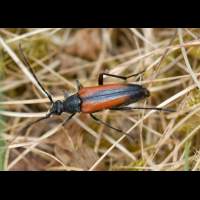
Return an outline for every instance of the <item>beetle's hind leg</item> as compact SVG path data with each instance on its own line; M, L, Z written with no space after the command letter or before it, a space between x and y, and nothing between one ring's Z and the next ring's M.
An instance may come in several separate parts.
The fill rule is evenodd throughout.
M141 74L145 72L145 70L142 71L138 73L127 76L123 76L111 74L103 72L99 74L98 80L98 84L101 85L103 85L103 79L104 81L103 77L104 75L111 76L112 77L121 79L126 80L129 78L140 75Z
M127 136L133 141L133 137L132 139L131 135L127 134L127 133L120 129L118 129L114 127L113 127L109 124L103 121L92 114L89 115L93 118L93 119L99 123L101 123L110 128L123 134Z
M128 111L140 109L145 110L154 110L168 112L177 112L175 110L171 109L160 108L154 107L128 107L124 106L122 107L114 107L109 109L112 110L118 111L116 110L121 111Z

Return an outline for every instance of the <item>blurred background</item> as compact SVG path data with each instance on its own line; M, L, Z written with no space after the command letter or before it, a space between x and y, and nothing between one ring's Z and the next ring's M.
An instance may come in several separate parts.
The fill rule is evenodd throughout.
M96 170L108 170L112 171L123 170L162 170L166 171L177 170L199 170L200 159L199 154L200 143L199 136L200 84L198 79L200 72L200 39L200 29L140 28L101 28L97 29L51 28L14 28L6 29L0 28L0 170L65 170L69 171ZM145 110L119 111L103 111L95 114L101 119L115 127L123 130L131 135L133 140L105 126L94 121L89 115L82 113L78 114L62 128L59 124L69 115L65 113L60 116L54 116L25 129L28 124L40 117L49 110L50 103L46 96L37 88L31 75L22 61L19 52L19 44L21 44L24 53L31 64L33 70L42 84L53 96L55 100L63 100L65 92L71 94L76 93L76 78L80 81L83 86L91 86L98 85L98 76L100 72L105 71L113 74L126 76L145 70L143 74L129 79L128 82L142 85L150 90L151 96L132 105L146 107L150 106L174 109L177 112L171 113ZM110 77L105 77L105 83L120 83L125 81Z

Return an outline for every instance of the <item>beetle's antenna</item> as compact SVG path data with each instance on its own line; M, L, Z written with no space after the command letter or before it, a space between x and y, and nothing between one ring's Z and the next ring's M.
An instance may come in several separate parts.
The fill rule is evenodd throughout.
M47 92L39 81L32 69L30 64L28 60L24 54L22 48L21 49L21 44L19 44L19 50L21 57L22 60L25 65L26 65L33 76L38 84L47 96L52 104L54 103L54 102L51 95Z
M48 113L45 117L42 117L32 122L23 128L24 129L26 130L27 129L34 124L39 122L40 121L41 121L48 118L52 115L52 112Z

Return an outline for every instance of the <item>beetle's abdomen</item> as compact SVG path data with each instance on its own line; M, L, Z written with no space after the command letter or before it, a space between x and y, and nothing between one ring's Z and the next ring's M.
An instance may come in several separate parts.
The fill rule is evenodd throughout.
M145 88L139 85L131 84L109 84L111 85L106 85L91 87L81 88L78 94L82 102L81 107L81 112L90 113L91 113L114 107L117 107L123 105L127 105L131 103L135 102L148 96L149 96L149 91Z

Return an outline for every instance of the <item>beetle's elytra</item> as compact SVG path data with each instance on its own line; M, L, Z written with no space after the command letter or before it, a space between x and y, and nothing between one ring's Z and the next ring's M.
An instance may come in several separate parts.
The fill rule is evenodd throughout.
M92 87L81 88L78 93L79 97L81 100L80 111L86 113L91 113L103 110L121 106L128 105L137 101L144 98L148 97L150 93L147 89L139 85L133 84L111 84L107 85Z

